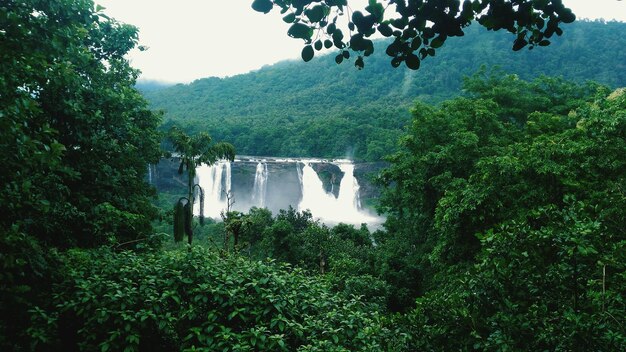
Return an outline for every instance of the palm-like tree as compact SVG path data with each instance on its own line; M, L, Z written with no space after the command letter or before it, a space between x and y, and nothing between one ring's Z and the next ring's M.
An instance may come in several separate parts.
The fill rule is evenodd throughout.
M172 143L175 152L181 161L179 166L178 173L182 174L187 170L188 181L187 197L181 197L177 202L175 206L174 217L174 233L175 241L179 242L183 240L185 233L188 237L188 243L192 244L193 234L192 221L193 219L194 189L197 188L200 196L200 221L203 222L203 204L204 192L198 184L195 185L196 167L202 164L206 164L211 165L220 160L226 159L232 161L234 160L235 152L234 146L229 143L212 143L212 139L208 133L204 132L191 136L188 135L178 127L174 126L169 131L168 138Z

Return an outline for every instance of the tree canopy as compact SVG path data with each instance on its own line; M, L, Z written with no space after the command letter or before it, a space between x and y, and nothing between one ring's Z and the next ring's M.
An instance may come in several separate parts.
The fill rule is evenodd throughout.
M94 8L93 2L84 0L58 1L10 1L0 6L0 148L3 154L2 189L0 200L1 223L5 227L17 226L22 231L33 234L46 243L63 246L76 245L86 246L133 239L150 234L150 220L154 215L150 202L151 190L143 181L148 162L156 162L160 156L158 125L160 117L149 110L145 101L133 87L139 71L131 69L124 55L137 45L137 28L116 22Z
M560 25L573 22L576 18L570 9L565 7L561 0L466 0L461 4L461 0L370 0L364 12L351 10L348 0L253 0L252 9L268 14L276 5L284 16L283 21L289 24L288 36L304 40L305 45L302 51L302 60L309 61L313 58L314 52L333 47L341 51L334 59L338 64L350 57L350 50L357 53L355 67L364 68L364 57L370 56L374 51L374 45L371 37L377 33L385 37L393 38L393 42L387 46L386 52L391 58L391 65L397 67L404 62L408 68L415 70L419 69L421 61L430 56L435 56L437 49L441 47L449 37L464 36L464 28L476 21L489 30L505 30L515 35L512 50L519 50L527 46L532 49L536 46L546 46L550 44L550 39L554 34L561 35L563 31ZM343 15L347 16L347 28L342 29L339 20ZM395 6L395 12L391 15L387 10L391 5Z
M137 28L117 22L109 18L89 0L18 1L8 0L0 3L0 150L2 154L2 167L0 171L0 272L0 315L11 320L0 322L0 346L7 351L19 343L6 337L16 337L27 315L27 302L32 303L51 277L50 272L55 265L48 248L88 247L118 244L152 237L151 221L157 213L151 202L155 192L144 181L148 163L158 161L160 153L159 115L150 111L144 98L133 88L138 71L131 68L123 55L137 45Z

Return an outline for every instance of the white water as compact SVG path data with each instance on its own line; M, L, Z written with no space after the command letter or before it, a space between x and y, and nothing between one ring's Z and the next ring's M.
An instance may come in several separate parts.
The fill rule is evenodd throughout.
M253 204L261 208L266 206L267 182L268 176L268 170L267 163L259 162L257 165L255 175L253 190L252 199Z
M302 185L302 199L298 206L299 211L309 209L314 217L331 224L342 222L350 224L355 224L380 222L380 220L361 210L359 194L359 187L358 182L354 176L354 164L347 162L336 163L344 174L340 184L339 194L336 198L332 193L327 193L324 189L322 182L317 174L310 165L310 163L305 163L302 172L301 187Z
M204 207L204 214L206 217L219 218L222 211L226 211L227 205L227 200L226 193L230 190L231 184L231 167L230 162L218 162L210 166L204 165L197 167L196 172L197 182L205 192ZM199 199L197 199L194 205L194 214L200 215L199 203Z
M294 190L278 186L284 179L272 179L272 175L268 171L268 163L294 163L296 167L297 177L300 186L301 196L299 204L292 204L298 211L309 210L315 218L329 225L336 224L340 222L357 225L364 223L374 226L379 225L384 220L361 209L358 180L354 177L354 164L348 160L341 160L329 161L316 159L306 160L289 159L281 160L264 160L256 160L256 169L251 193L243 194L234 189L230 197L238 198L239 202L234 203L236 210L247 212L247 209L238 209L237 206L247 206L270 207L277 204L268 204L268 199L275 199L277 194L268 195L268 183L275 182L271 192L294 192ZM205 192L204 212L205 216L218 219L221 211L226 211L227 205L226 193L231 190L232 179L230 162L221 161L211 166L202 165L196 169L197 181ZM337 197L331 192L326 192L320 178L312 167L310 163L331 163L338 166L344 174L339 185L339 191ZM195 202L194 214L199 214L199 202Z
M354 164L343 163L338 165L341 171L345 173L340 183L340 190L337 199L339 204L341 204L346 207L351 207L351 209L358 211L361 209L361 205L359 193L360 187L357 180L354 176Z
M228 193L230 193L232 189L232 182L231 163L227 161L221 163L224 164L224 172L225 170L224 180L225 188L222 190L221 199L223 199L226 204L228 200L226 197ZM232 197L232 194L229 195Z

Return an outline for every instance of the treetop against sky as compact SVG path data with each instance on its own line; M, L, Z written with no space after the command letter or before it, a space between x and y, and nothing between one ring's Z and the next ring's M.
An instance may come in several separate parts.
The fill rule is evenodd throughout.
M248 72L285 59L299 59L303 44L303 40L290 38L287 34L290 25L284 22L280 13L277 9L264 16L251 8L253 0L208 1L204 0L182 0L175 3L162 1L140 0L93 0L106 8L104 12L120 21L135 25L140 29L140 44L149 48L145 51L134 50L129 56L132 65L142 71L142 78L173 82L188 82L201 78L212 76L223 77ZM626 2L615 0L562 0L565 6L571 8L578 18L600 19L626 21ZM363 10L367 5L368 0L348 0L352 10ZM386 13L394 12L394 8L387 8Z

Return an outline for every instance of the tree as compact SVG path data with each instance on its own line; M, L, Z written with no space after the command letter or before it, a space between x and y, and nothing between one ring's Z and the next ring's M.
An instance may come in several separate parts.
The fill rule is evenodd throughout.
M175 206L174 219L174 236L176 241L182 241L185 234L188 236L188 243L192 245L193 234L192 221L193 219L194 189L198 188L200 195L200 201L201 221L203 221L203 191L201 187L195 183L196 167L202 164L211 165L221 159L234 160L235 150L231 144L227 143L217 143L213 144L211 138L208 133L203 132L193 136L188 135L178 127L174 126L170 130L168 137L180 161L178 173L182 174L187 171L188 180L187 183L187 197L181 197Z
M387 46L386 53L392 58L391 65L397 68L403 61L409 69L417 70L420 66L420 62L429 56L435 56L436 50L442 46L449 37L464 36L464 28L470 25L474 20L488 29L496 31L503 29L516 35L512 49L517 51L528 45L530 50L537 46L546 46L550 44L550 39L554 34L561 35L563 31L560 24L573 22L576 17L569 8L564 7L561 0L465 0L461 6L461 0L370 0L365 12L353 11L348 5L348 0L254 0L251 5L254 10L265 13L270 12L274 6L280 7L285 22L291 25L288 31L288 36L304 40L305 44L301 54L303 61L309 61L313 58L315 50L334 47L341 50L334 60L338 63L350 58L350 50L358 54L355 64L357 68L364 68L364 58L374 53L374 45L371 37L377 32L383 36L393 38L393 42ZM338 19L347 13L348 17L348 37L338 26ZM390 5L395 5L396 9L393 15L385 16L385 12Z
M0 146L4 154L1 175L0 209L3 227L17 226L20 231L35 235L45 243L60 246L88 246L144 238L151 233L150 221L157 214L149 202L154 193L143 179L149 162L157 162L159 155L159 134L156 129L161 117L148 110L146 102L133 86L139 71L131 69L124 55L137 45L137 28L116 22L94 8L93 2L85 0L45 1L9 1L0 6Z
M2 155L0 174L0 245L2 256L0 267L0 316L11 321L0 321L0 350L13 350L18 345L29 346L18 339L28 321L28 311L46 289L57 268L51 247L66 248L74 246L90 247L105 244L112 245L149 238L152 234L151 220L158 214L151 203L154 191L144 180L148 163L158 161L160 154L160 135L156 129L161 117L149 110L146 102L133 86L139 71L131 69L124 55L137 45L137 28L116 22L105 15L89 0L7 0L0 3L0 148Z
M551 78L539 78L529 83L513 75L485 75L481 73L466 80L467 97L448 101L436 109L418 104L413 110L414 118L407 135L401 140L402 151L390 157L391 166L382 173L381 181L388 186L381 198L382 211L388 215L386 225L389 234L376 240L385 256L384 275L401 290L409 290L399 306L406 307L414 298L446 282L448 274L459 272L472 265L482 245L476 234L483 233L508 220L517 218L531 209L552 204L562 206L565 194L571 194L582 200L595 193L602 194L592 204L600 204L602 199L608 199L607 184L617 173L614 167L619 167L619 138L608 134L610 122L595 116L604 125L587 134L583 132L582 113L595 97L588 85L578 85ZM607 149L592 155L608 169L597 172L589 154L593 149L615 145L615 150ZM616 209L607 202L602 207ZM576 107L579 114L570 113ZM604 128L606 133L598 132Z

